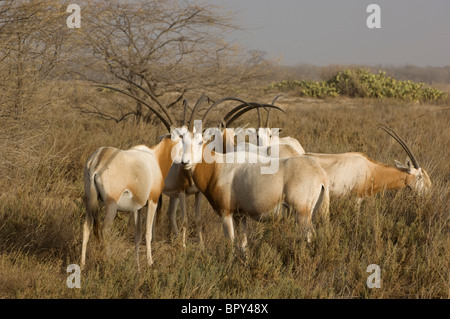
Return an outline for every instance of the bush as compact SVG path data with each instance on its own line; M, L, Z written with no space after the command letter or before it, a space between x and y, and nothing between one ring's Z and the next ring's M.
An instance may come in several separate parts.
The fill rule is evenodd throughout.
M386 75L384 71L375 74L363 69L347 69L349 70L340 71L326 80L322 81L307 81L287 80L280 82L271 84L266 90L291 91L296 91L300 96L320 98L339 96L370 98L394 98L403 100L418 101L436 101L446 98L447 94L440 90L434 88L428 87L423 83L418 83L410 81L400 81Z

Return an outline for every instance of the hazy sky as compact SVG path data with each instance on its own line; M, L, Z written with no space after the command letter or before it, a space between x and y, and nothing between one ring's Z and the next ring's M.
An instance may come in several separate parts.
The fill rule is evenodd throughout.
M244 27L245 31L233 32L232 37L247 48L266 51L271 58L282 57L281 63L291 65L306 63L318 65L337 64L401 65L412 64L419 66L441 66L450 65L450 0L374 0L370 1L362 0L214 0L214 2L236 13L236 21L239 26ZM368 29L366 22L369 15L366 11L367 6L372 3L381 6L381 29Z

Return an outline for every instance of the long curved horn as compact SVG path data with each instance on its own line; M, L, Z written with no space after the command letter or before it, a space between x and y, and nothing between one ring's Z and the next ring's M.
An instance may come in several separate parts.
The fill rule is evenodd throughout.
M189 131L192 132L193 128L194 121L194 117L199 105L201 105L206 99L206 101L210 101L210 99L207 95L203 94L197 101L193 109L188 123L189 127Z
M181 125L186 126L186 113L188 109L188 103L187 99L184 99L183 102L183 124Z
M206 120L211 110L219 104L224 102L227 101L236 101L241 103L244 105L249 105L249 104L241 99L233 97L224 97L214 102L208 109L205 113L202 118L202 122L206 124Z
M266 128L269 127L269 120L271 108L269 108L267 112L267 116L265 126ZM274 105L276 101L281 95L277 95L274 99L271 104Z
M245 108L243 108L237 112L230 115L226 121L223 118L222 122L224 127L228 127L237 119L245 113L256 108L253 106L249 106ZM256 107L257 112L259 111L259 107Z
M258 128L261 127L261 116L259 108L256 108L257 113L258 117ZM269 110L266 112L270 112L270 108Z
M252 102L252 103L245 102L235 107L230 111L223 117L222 122L227 122L233 115L235 113L244 108L247 108L254 109L256 104L260 105L258 106L264 108L262 104L260 104Z
M141 103L151 110L162 122L169 132L170 132L170 130L171 122L167 121L162 114L155 109L147 103L141 99L127 92L114 87L109 86L105 85L96 85L96 87L106 88L111 90L116 91L132 98Z
M269 104L250 103L250 106L243 108L237 112L232 114L226 114L229 115L226 119L224 117L224 124L227 128L233 122L245 113L255 108L256 108L258 111L260 107L264 108L267 112L269 108L270 109L274 108L279 110L285 113L285 111L277 106Z
M285 112L285 111L272 104L262 104L254 102L249 102L251 103L244 102L246 103L241 104L233 109L225 115L221 122L225 123L228 122L231 117L233 117L234 113L237 113L240 109L245 108L250 108L244 112L239 112L241 115L247 111L256 107L254 106L259 106L256 109L259 116L259 107L261 107L267 110L266 108L267 106L277 108L283 112ZM259 126L261 126L260 116L259 118Z
M421 167L420 166L417 160L411 151L402 138L400 138L396 132L385 124L383 125L381 124L376 125L383 130L392 137L400 144L407 154L411 160L412 164L413 164L414 168L418 169Z

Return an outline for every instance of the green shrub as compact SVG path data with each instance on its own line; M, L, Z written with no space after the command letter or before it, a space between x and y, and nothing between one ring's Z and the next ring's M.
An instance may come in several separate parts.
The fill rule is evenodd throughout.
M418 83L410 81L400 81L386 75L384 71L375 74L363 69L350 69L341 71L324 81L307 81L287 80L271 84L266 90L275 90L284 92L289 91L296 91L300 96L320 98L339 96L370 98L394 98L403 100L420 101L436 101L446 98L447 94L440 90L434 88L428 87L423 83Z

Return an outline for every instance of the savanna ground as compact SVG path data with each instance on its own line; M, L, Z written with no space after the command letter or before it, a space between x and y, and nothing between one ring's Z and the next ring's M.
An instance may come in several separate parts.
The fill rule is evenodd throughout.
M111 92L100 92L82 82L64 81L48 87L44 85L34 101L35 106L17 116L2 119L0 130L0 187L0 298L450 298L449 262L450 258L449 218L450 154L450 112L441 110L448 107L448 100L437 104L416 103L389 99L332 98L324 99L309 99L286 93L276 103L286 110L286 114L274 113L270 126L284 128L284 135L296 137L307 151L334 153L350 151L359 151L380 162L393 165L394 159L404 161L406 155L397 142L377 127L377 123L386 123L402 135L432 180L433 188L429 195L419 198L407 190L385 192L366 200L358 213L351 198L330 201L330 226L316 225L317 237L308 245L293 219L275 220L267 223L250 222L250 248L247 260L237 253L230 257L219 218L204 200L202 208L205 250L198 250L195 231L191 228L186 249L182 247L179 238L169 240L166 213L168 198L164 197L163 212L152 244L154 264L150 269L145 263L145 240L141 246L141 274L136 271L132 230L127 228L128 214L119 214L113 225L112 256L106 260L94 236L89 242L86 268L81 274L81 289L69 289L66 284L68 264L80 264L82 229L85 215L83 201L83 165L90 154L100 146L109 145L125 149L138 144L153 145L165 131L162 125L108 121L81 114L77 108L112 103ZM232 95L252 101L270 102L277 93L265 92L259 88L248 88ZM381 288L369 289L366 284L369 264L378 264L381 270ZM249 113L236 124L256 126L255 115ZM192 105L201 93L187 96ZM194 197L188 197L188 208L192 207Z

